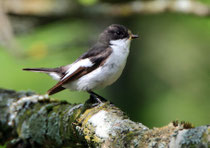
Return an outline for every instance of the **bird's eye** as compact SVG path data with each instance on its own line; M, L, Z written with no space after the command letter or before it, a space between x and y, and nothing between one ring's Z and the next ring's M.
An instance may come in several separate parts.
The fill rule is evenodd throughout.
M117 35L121 35L121 33L122 32L119 31L115 32Z

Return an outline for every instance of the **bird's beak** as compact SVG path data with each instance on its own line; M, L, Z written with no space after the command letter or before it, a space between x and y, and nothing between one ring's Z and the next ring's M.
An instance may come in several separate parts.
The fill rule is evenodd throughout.
M140 37L139 36L134 34L131 34L131 39L135 39Z
M138 35L130 34L129 40L135 39L140 37Z
M135 39L140 37L139 36L134 34L131 34L133 33L129 30L128 29L129 36L129 40Z

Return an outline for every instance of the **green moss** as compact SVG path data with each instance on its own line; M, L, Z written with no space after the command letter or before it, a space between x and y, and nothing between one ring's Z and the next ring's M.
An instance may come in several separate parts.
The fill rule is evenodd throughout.
M10 117L10 110L9 106L14 102L18 100L19 98L32 95L35 93L28 91L30 92L26 92L24 91L18 92L11 90L1 89L0 87L0 104L1 108L0 115L0 144L2 144L2 145L10 139L10 137L15 137L17 133L15 129L8 125L8 124ZM9 131L11 132L8 132Z
M53 145L57 146L62 145L68 145L75 140L79 140L72 134L74 129L73 125L71 124L80 114L82 109L82 105L73 105L69 104L66 102L58 102L54 101L50 102L41 101L41 102L35 104L28 102L26 103L28 107L22 109L18 114L18 116L16 120L16 123L18 123L17 128L18 134L20 138L25 139L29 139L34 142L40 145L46 144L49 145ZM67 142L68 143L63 143L63 141Z

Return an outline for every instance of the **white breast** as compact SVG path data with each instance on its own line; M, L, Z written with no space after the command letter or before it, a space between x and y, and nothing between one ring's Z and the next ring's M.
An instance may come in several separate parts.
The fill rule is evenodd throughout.
M106 87L106 86L110 85L117 80L120 76L125 66L126 62L129 52L130 44L130 40L128 39L124 39L120 40L110 41L111 47L113 51L106 61L102 67L100 67L86 75L68 84L67 84L63 86L72 90L83 91L89 90Z
M107 64L114 64L118 66L122 66L126 63L127 57L129 53L130 43L131 40L127 39L121 39L123 40L118 40L110 41L111 47L113 49L113 53L111 54L109 59L107 60Z
M111 45L112 43L111 47L113 50L113 52L107 60L105 64L104 65L104 69L106 69L108 71L109 75L104 83L106 83L103 85L109 85L116 81L120 76L121 75L126 63L127 59L129 53L130 43L131 40L127 39L121 39L123 40L110 41Z

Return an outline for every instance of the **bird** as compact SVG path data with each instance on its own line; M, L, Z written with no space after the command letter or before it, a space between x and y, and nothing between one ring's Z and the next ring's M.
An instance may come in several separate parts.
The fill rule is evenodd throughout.
M127 58L129 54L131 40L138 38L138 35L132 33L129 29L122 25L118 24L112 24L105 29L99 36L97 42L86 52L79 57L76 61L71 64L65 66L61 66L56 68L25 68L22 70L28 71L45 73L52 77L54 80L59 81L52 88L47 91L47 95L52 95L61 91L65 89L69 89L71 91L85 91L92 95L96 97L104 98L92 91L100 88L104 88L114 83L120 76L126 64Z

